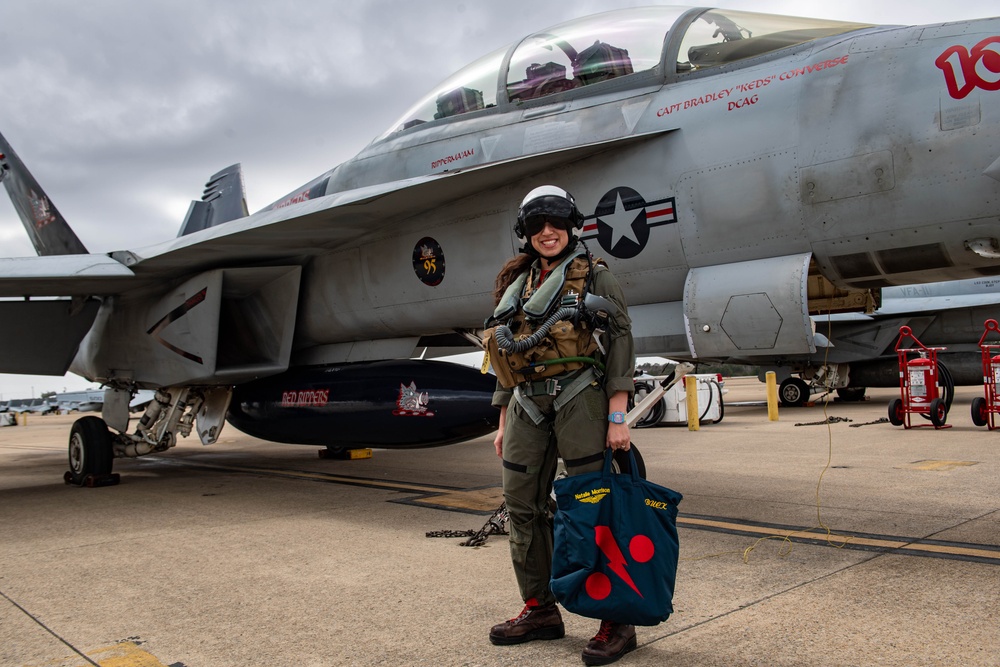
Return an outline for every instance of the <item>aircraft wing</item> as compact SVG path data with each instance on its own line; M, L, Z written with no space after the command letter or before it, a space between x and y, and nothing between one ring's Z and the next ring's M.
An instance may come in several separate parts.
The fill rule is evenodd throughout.
M99 255L0 259L0 297L95 295L118 294L156 280L175 278L217 265L305 257L359 244L400 220L468 196L614 148L651 139L672 130L661 130L447 172L345 191L282 208L258 212L250 216L133 251L120 251Z
M882 307L876 312L880 315L889 316L912 313L934 313L953 309L995 306L1000 302L1000 293L995 292L991 293L942 295L899 299L884 302Z
M134 272L108 255L92 254L80 255L58 255L18 258L0 258L0 297L46 296L75 296L116 294L136 286Z

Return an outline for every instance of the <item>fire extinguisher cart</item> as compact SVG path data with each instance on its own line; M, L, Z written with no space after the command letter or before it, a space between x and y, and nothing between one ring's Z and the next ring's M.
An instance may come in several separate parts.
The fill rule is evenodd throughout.
M985 330L979 341L979 346L981 350L985 397L978 397L973 400L971 408L972 421L977 426L987 426L989 430L997 429L996 416L1000 411L997 398L997 383L1000 378L1000 341L987 343L986 340L990 333L1000 334L1000 327L995 319L990 319L985 322Z
M926 347L914 336L909 326L902 326L895 350L898 356L901 397L892 400L889 405L888 416L890 423L897 426L901 425L908 429L912 427L911 414L917 414L929 419L934 428L951 428L946 424L948 404L940 394L937 352L947 349L943 347ZM903 343L908 340L913 341L913 347L904 348Z

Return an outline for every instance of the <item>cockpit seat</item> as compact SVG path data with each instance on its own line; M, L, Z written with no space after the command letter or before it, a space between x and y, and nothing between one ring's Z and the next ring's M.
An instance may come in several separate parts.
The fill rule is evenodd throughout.
M466 113L484 108L482 91L461 87L440 95L436 99L437 111L433 118L438 119Z
M526 76L524 80L508 85L508 95L511 100L528 100L576 88L576 82L566 77L566 67L554 62L550 62L543 64L533 63L526 68Z
M574 63L574 75L581 85L588 85L633 73L633 67L627 50L597 40L589 47L578 53Z

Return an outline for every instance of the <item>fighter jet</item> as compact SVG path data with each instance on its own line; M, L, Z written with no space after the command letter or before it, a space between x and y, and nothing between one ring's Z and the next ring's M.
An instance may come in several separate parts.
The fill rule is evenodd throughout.
M800 369L831 341L817 330L814 315L875 310L880 288L1000 274L1000 18L927 26L881 26L701 8L655 7L610 12L546 28L464 67L420 99L354 158L322 174L259 212L247 216L239 165L213 175L175 239L142 248L90 255L5 141L0 143L4 181L41 257L0 260L0 297L0 341L2 372L62 374L67 368L107 388L102 417L83 417L70 432L71 482L109 473L113 458L165 450L194 428L206 445L217 440L226 420L247 433L272 440L333 446L428 446L475 437L493 428L496 413L487 405L493 379L474 370L411 358L425 351L478 343L496 271L522 244L512 230L518 200L534 186L553 182L575 194L586 218L581 239L614 270L628 296L638 354L695 360L736 360ZM128 432L128 398L139 388L158 390L135 430Z

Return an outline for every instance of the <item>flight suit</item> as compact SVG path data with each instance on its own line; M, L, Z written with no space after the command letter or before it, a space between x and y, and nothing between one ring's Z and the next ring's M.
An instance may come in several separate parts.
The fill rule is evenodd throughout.
M502 451L504 494L509 515L510 548L513 566L523 600L536 600L541 606L555 601L549 587L553 546L553 528L549 500L558 457L562 457L569 475L601 470L606 442L609 397L619 391L633 392L634 347L624 295L616 279L604 265L595 265L591 292L614 302L619 308L602 337L605 354L595 354L605 367L602 378L594 380L558 409L554 406L559 394L550 394L553 383L542 380L523 382L518 386L545 419L537 425L510 389L498 385L492 401L496 407L507 405ZM564 389L583 373L592 373L591 367L587 367L551 377ZM589 329L581 334L591 336Z

